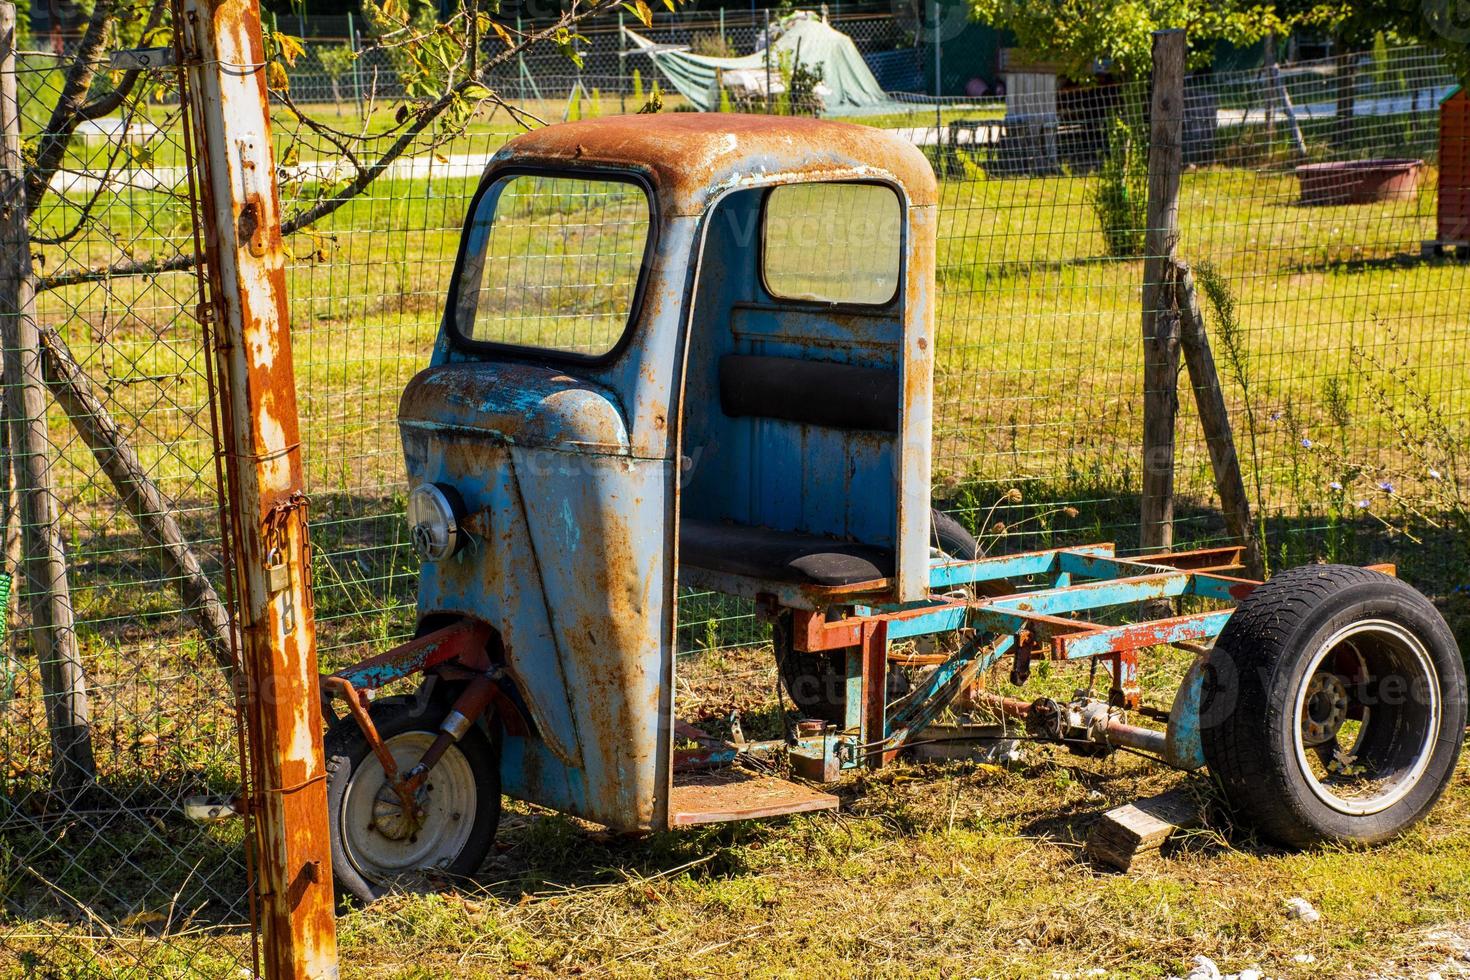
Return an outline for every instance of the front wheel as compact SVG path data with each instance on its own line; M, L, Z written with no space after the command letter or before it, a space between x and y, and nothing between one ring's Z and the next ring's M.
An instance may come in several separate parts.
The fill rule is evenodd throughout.
M327 789L333 870L340 889L367 903L377 900L399 876L423 872L466 877L478 870L492 844L499 821L501 800L498 749L477 725L444 753L419 792L420 816L410 819L387 783L384 769L350 715L333 725L326 734ZM391 696L373 703L368 709L379 735L392 755L401 775L413 767L432 743L448 706L443 700Z
M1452 778L1466 721L1466 681L1463 661L1450 630L1431 603L1411 587L1380 573L1348 566L1323 565L1288 570L1256 589L1237 609L1218 638L1207 666L1200 710L1201 737L1206 760L1234 813L1278 843L1300 847L1327 842L1376 843L1399 835L1429 812Z

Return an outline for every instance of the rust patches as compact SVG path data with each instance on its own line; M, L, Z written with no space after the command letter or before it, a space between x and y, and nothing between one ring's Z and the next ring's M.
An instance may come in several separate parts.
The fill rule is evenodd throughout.
M863 624L861 698L861 740L863 744L873 744L886 738L888 624L887 620L867 620ZM883 752L869 756L869 763L875 769L892 760L893 753Z
M273 977L336 977L333 889L326 871L330 862L305 508L297 503L302 473L277 189L268 114L259 8L257 0L184 0L174 39L188 74L188 108L201 153L191 156L199 177L200 217L219 371L215 396L231 512L230 545L238 589L251 767L248 803L259 857L255 908L262 934L263 973Z
M1250 582L1241 582L1230 586L1228 590L1231 597L1238 601L1243 600L1253 592L1258 587L1258 583Z
M342 680L359 690L374 690L400 678L454 661L471 670L484 671L491 666L486 652L493 634L492 628L483 622L467 618L459 622L420 637L340 671L323 682L324 689L335 690L329 682Z
M667 214L700 215L719 192L745 181L778 174L796 179L889 179L901 184L913 205L930 206L937 203L937 183L930 164L916 146L896 134L868 127L814 118L707 113L674 113L654 115L614 116L544 127L513 139L496 156L496 163L513 158L517 164L576 162L580 165L637 171L649 178Z

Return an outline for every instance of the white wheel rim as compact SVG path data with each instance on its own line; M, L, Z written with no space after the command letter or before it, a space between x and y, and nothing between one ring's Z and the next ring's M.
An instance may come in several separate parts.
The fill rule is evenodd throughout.
M1382 620L1363 620L1340 629L1318 647L1295 693L1294 709L1291 715L1292 737L1298 766L1314 795L1334 811L1353 816L1365 816L1380 812L1399 802L1417 786L1429 764L1439 731L1442 711L1438 672L1424 644L1408 630L1396 623ZM1312 678L1324 661L1348 643L1372 643L1388 649L1393 663L1403 673L1406 683L1405 700L1419 698L1425 710L1424 732L1417 742L1413 764L1389 775L1371 795L1343 797L1318 777L1307 757L1308 748L1302 735L1303 719ZM1362 724L1350 755L1354 756L1372 721L1371 708L1364 706Z
M352 773L344 793L338 830L349 860L363 877L377 884L409 872L445 869L459 857L470 836L477 810L476 782L469 761L457 746L450 746L426 779L418 798L424 814L417 832L396 839L378 826L390 827L401 818L401 808L387 781L376 755L371 753ZM414 767L435 739L435 733L416 731L392 736L385 742L401 774Z

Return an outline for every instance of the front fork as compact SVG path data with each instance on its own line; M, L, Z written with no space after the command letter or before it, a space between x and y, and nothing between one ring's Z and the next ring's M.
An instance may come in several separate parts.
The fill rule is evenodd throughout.
M487 651L495 636L487 624L466 619L400 646L320 680L324 700L340 697L383 769L387 784L399 801L412 826L416 827L424 815L418 796L428 776L450 746L461 739L494 705L505 717L508 729L515 731L524 728L521 714L499 686L505 675L503 668L491 662ZM364 697L365 693L414 674L426 674L431 670L440 675L436 680L466 678L465 686L440 724L434 741L413 766L401 774L394 756L377 731Z

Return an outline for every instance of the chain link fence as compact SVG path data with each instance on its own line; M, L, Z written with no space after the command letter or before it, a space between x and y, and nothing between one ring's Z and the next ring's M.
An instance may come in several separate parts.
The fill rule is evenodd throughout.
M3 526L7 635L0 651L0 977L236 975L253 970L244 822L193 823L185 814L192 799L229 800L242 784L241 731L231 679L235 667L221 576L220 520L211 425L208 355L195 313L202 297L192 264L195 248L180 107L149 103L172 80L156 73L108 73L104 52L63 57L23 51L0 60L0 119L6 142L0 174L0 329L4 337Z
M47 648L11 535L5 569L17 582L0 676L0 975L95 969L230 974L250 964L241 822L197 826L180 817L186 797L233 793L241 778L233 700L217 659L191 573L147 514L172 518L206 582L219 588L218 529L203 344L191 312L200 299L191 271L158 271L193 251L176 107L143 104L140 93L78 135L29 224L41 335L60 339L158 495L143 506L118 489L82 401L63 401L53 365L46 373L46 455L58 510L52 544L64 552L95 775L77 789L58 786ZM1401 561L1405 577L1444 600L1465 639L1467 408L1470 272L1463 245L1439 245L1439 102L1453 84L1437 57L1423 49L1391 49L1325 61L1189 79L1179 256L1193 266L1252 499L1258 504L1273 568L1314 559ZM894 129L925 150L942 180L934 469L938 505L962 518L992 553L1107 539L1138 542L1142 366L1140 298L1148 144L1146 85L1047 88L990 99L902 97L867 123ZM403 156L365 191L288 240L291 310L313 522L314 578L323 669L380 651L412 634L417 563L408 542L396 403L405 384L429 360L468 202L486 161L517 129L502 113ZM706 594L681 597L679 644L692 670L727 684L678 693L682 704L724 709L737 702L733 681L772 672L727 652L764 636L746 608ZM560 119L571 80L584 83L583 115L634 109L614 30L596 31L580 78L559 59L495 81ZM1225 535L1187 381L1182 381L1176 539L1183 546ZM278 115L276 137L287 216L312 206L343 172L340 151L298 119ZM393 96L386 66L364 81L366 57L342 73L294 72L292 95L348 121ZM22 138L43 129L67 65L29 55L21 60ZM704 20L657 25L654 41L695 45L712 32L748 52L762 23ZM833 13L866 53L912 47L898 22ZM360 159L373 159L392 137L362 141ZM1378 160L1383 174L1341 166ZM344 941L344 969L361 952ZM872 20L871 49L858 31Z

